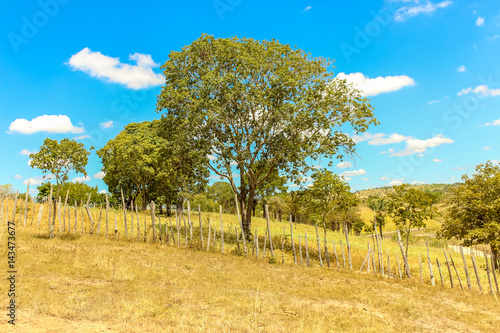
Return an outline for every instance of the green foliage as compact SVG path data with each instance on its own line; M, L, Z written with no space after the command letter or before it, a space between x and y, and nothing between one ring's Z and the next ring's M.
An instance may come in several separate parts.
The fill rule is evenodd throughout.
M0 185L0 197L8 196L14 193L13 189L13 185L9 184L4 184L6 185Z
M309 210L311 215L322 224L326 223L328 220L333 221L334 219L333 215L345 213L357 206L358 200L355 194L351 192L351 189L348 183L343 180L344 179L328 170L322 170L312 174L313 183L309 190L307 191L309 200Z
M157 111L164 114L163 119L188 127L187 136L209 149L214 159L205 163L216 174L228 180L237 196L242 210L243 225L248 231L256 192L277 172L297 182L301 181L302 175L312 168L306 161L322 157L328 159L354 153L356 144L340 127L349 123L357 134L366 131L369 125L377 123L367 99L357 90L343 80L336 79L329 60L321 58L313 58L303 51L275 41L259 41L247 38L237 38L217 39L211 36L204 35L178 52L172 51L162 67L166 80L157 102ZM241 182L239 188L235 182L231 165L235 165Z
M473 176L463 175L462 177L463 183L455 187L449 188L449 193L446 198L446 202L449 206L445 216L445 220L438 234L442 237L449 239L455 237L463 242L463 245L468 246L479 244L488 244L498 258L500 255L500 166L488 162L485 164L481 164L476 167L476 172Z
M57 187L57 193L59 193L60 187L61 184L68 181L68 172L73 171L84 174L82 175L87 176L85 168L88 162L88 156L90 152L84 148L84 144L76 142L75 140L63 139L59 142L48 138L47 137L37 153L30 154L29 156L32 160L30 166L42 170L43 173L53 174L56 179Z
M386 198L381 198L377 196L370 196L367 201L367 206L374 211L374 216L373 225L371 231L373 232L376 226L380 227L379 228L380 235L382 235L382 230L386 223L385 219L388 205Z
M411 228L418 227L425 227L425 220L429 219L436 210L431 206L429 197L421 190L411 186L410 184L402 184L402 185L393 186L394 192L388 194L389 201L388 210L393 218L397 227L402 233L407 235L406 244L406 256L408 253L409 236L411 233Z
M235 213L236 211L235 207L234 194L231 185L227 182L218 181L211 185L207 187L207 197L223 207L223 211L227 213Z
M69 189L68 199L68 203L73 204L75 199L79 205L81 201L86 202L90 193L91 197L91 202L104 202L105 200L104 194L98 194L98 186L91 187L87 184L81 183L65 182L67 183L61 184L60 195L62 198L63 203L66 195ZM39 192L37 197L40 202L43 198L47 198L50 194L50 182L44 182L37 187Z

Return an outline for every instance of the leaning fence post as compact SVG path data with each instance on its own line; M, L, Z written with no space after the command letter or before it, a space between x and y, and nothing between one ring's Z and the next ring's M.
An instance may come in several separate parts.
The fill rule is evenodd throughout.
M466 276L467 284L470 291L471 289L471 283L470 279L467 265L465 257L463 250L463 246L461 244L460 246L460 251L462 256L464 267L465 272Z
M324 223L324 246L325 256L327 263L327 267L330 268L330 259L328 251L327 242L327 238L326 227Z
M273 245L272 240L270 229L270 225L269 218L268 207L266 203L265 208L266 217L267 225L267 232L269 239L269 247L271 255L271 257L274 257Z
M453 277L452 278L452 273L450 265L445 249L443 247L443 251L447 265L448 270L450 279L450 282L451 288L454 288Z
M494 280L495 285L497 292L498 293L500 294L499 288L498 286L496 274L495 270L495 266L494 253L492 253L490 257L491 259L491 267L492 273Z
M475 258L473 252L471 252L471 258L473 265L473 266L475 273L477 282L480 292L482 292L482 286L480 280L480 279L477 268Z
M333 239L332 242L334 253L335 258L336 262L337 269L339 272L339 262L336 249L335 242Z
M315 227L317 239L318 255L319 260L321 268L323 268L323 264L321 255L321 251L320 240L318 231L317 224L315 224Z
M436 260L440 276L443 287L445 285L444 283L444 279L442 273L440 264L438 258L436 258Z
M349 265L349 269L352 270L352 264L351 255L349 239L348 234L347 224L345 222L344 224L344 228L345 232L346 242L348 253Z
M428 242L428 238L426 243L427 249L427 255L429 270L430 277L431 281L431 285L434 286L435 286L435 279L433 273L432 266L430 258Z
M401 253L402 253L402 255L405 267L406 274L408 278L411 278L411 273L406 255L402 244L401 237L399 229L397 231L397 238Z
M489 266L488 257L485 251L483 251L485 257L488 280L490 288L490 291L492 295L495 295L493 288L490 274L490 270Z
M457 275L457 276L459 283L460 286L463 291L463 287L460 276L459 275L458 271L454 263L454 261L451 254L449 250L448 251L448 252L450 259L452 265Z

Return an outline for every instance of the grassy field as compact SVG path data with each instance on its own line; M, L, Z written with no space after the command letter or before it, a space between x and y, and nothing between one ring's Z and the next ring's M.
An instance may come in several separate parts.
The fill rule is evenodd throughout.
M334 239L340 256L340 241L346 242L344 235L328 231L327 236L332 264L331 269L319 267L314 226L297 225L293 232L297 248L298 236L307 233L312 260L312 268L294 266L291 252L285 252L285 264L281 263L280 237L285 226L289 236L289 223L272 221L271 228L277 263L273 264L262 258L262 247L266 220L257 217L252 224L260 236L260 258L236 255L234 227L238 219L233 215L222 215L226 235L225 254L220 254L219 235L214 249L200 251L199 233L195 229L193 245L152 244L150 239L138 242L136 236L123 237L123 213L117 212L119 239L104 236L104 220L99 235L88 235L89 220L84 221L85 234L81 236L80 219L77 233L59 233L56 221L56 239L48 239L45 213L40 227L32 226L17 225L18 277L17 283L18 323L14 331L3 320L0 324L0 331L39 332L154 332L162 331L237 332L257 331L268 332L374 332L475 331L493 332L500 327L500 310L494 297L479 291L473 277L473 291L450 289L447 271L442 263L446 287L442 287L434 258L445 261L439 244L431 242L430 252L437 286L429 286L426 249L417 240L410 248L410 266L414 276L410 281L358 271L367 251L367 242L372 239L366 235L350 237L354 270L335 269L331 245ZM396 274L396 255L399 251L396 243L387 237L383 242L384 255L390 254L392 275ZM202 213L202 218L206 241L209 219L220 229L220 215ZM483 288L488 289L484 258L476 258L479 264ZM452 253L466 290L460 254ZM423 260L424 284L420 284L418 254ZM6 243L6 227L2 224L0 242ZM193 225L198 227L198 216L192 213ZM152 235L150 221L148 215L148 234ZM7 249L2 247L3 258L7 257ZM5 282L0 292L7 295ZM94 219L99 211L93 210ZM144 222L141 214L141 231ZM11 201L9 213L14 208ZM114 212L110 221L114 224ZM6 258L3 264L6 272Z

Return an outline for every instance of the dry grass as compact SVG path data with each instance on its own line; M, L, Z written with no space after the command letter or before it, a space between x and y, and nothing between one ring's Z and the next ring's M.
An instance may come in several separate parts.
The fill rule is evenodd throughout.
M285 257L286 265L281 265L281 250L275 252L279 264L270 264L265 260L229 254L234 248L235 244L226 244L226 254L220 255L220 245L208 252L199 250L196 241L192 247L154 244L135 241L135 237L124 238L122 217L119 213L120 240L98 236L62 233L56 232L56 239L47 239L46 224L40 228L17 226L18 263L17 300L19 304L17 332L71 331L86 332L157 332L161 331L238 332L256 331L275 332L355 332L476 331L493 332L500 327L500 311L494 298L475 289L471 292L441 287L437 267L433 267L438 287L421 284L418 277L405 281L357 272L366 254L367 237L350 237L354 267L354 271L319 268L318 262L314 259L312 268L293 266L293 259L288 251ZM316 256L315 230L312 226L298 225L293 238L307 231L311 252ZM414 275L418 275L418 252L426 259L426 249L416 245L410 248L410 264ZM383 246L385 255L388 248L391 255L391 271L395 273L395 256L399 250L394 242L386 239ZM275 249L281 248L277 241L288 223L272 222L272 232L275 237ZM223 215L226 232L232 229L232 239L237 221L235 216ZM263 237L265 220L256 218L253 227ZM341 234L328 232L329 243L335 238L339 255ZM431 258L439 257L442 261L442 250L431 247ZM0 242L6 243L6 227L1 227ZM219 215L212 214L212 224L220 226ZM9 329L4 320L0 325L0 332ZM487 286L487 278L482 271L483 288ZM461 263L458 254L454 253L455 264ZM5 284L1 284L0 292L6 295ZM193 215L194 225L198 226L198 216ZM427 265L424 259L424 273L427 277ZM6 250L3 246L2 253L6 259ZM208 227L204 218L204 231Z

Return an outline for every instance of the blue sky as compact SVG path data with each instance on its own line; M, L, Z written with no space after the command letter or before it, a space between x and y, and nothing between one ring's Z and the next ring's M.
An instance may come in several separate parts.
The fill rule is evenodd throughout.
M500 161L500 66L500 3L496 1L396 1L254 1L244 0L119 2L52 0L36 1L1 1L0 6L0 87L1 143L0 184L12 184L23 192L31 174L33 186L41 181L42 172L29 167L29 152L35 152L46 137L59 140L66 137L100 148L128 123L160 118L155 112L156 97L162 82L161 71L157 65L165 62L171 49L177 51L205 33L221 38L234 36L268 40L273 38L304 50L314 56L334 59L337 74L358 86L370 100L380 124L356 138L358 158L338 165L334 170L344 175L354 190L409 182L446 183L458 181L462 174L472 172L476 164L491 160ZM88 179L72 173L71 179L104 189L99 158L93 151L87 169Z

